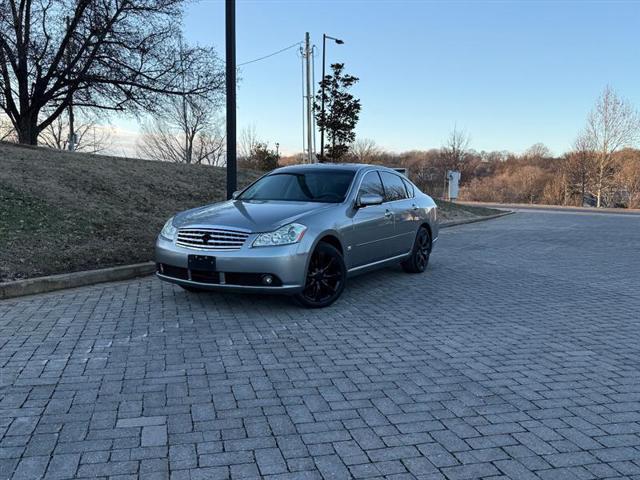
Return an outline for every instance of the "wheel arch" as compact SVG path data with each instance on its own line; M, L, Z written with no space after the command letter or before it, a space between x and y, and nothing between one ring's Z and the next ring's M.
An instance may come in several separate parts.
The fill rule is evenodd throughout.
M305 275L308 270L311 257L313 253L317 247L321 242L327 243L331 245L337 249L341 254L346 264L345 252L342 243L339 238L339 236L336 231L331 230L327 230L316 236L313 243L306 260L305 271Z
M425 221L420 226L420 228L426 228L429 234L431 243L433 243L433 231L431 227L430 223Z
M320 234L317 241L314 246L314 250L320 242L328 243L337 249L341 254L344 258L344 250L342 244L337 235L333 232L327 232L321 235Z

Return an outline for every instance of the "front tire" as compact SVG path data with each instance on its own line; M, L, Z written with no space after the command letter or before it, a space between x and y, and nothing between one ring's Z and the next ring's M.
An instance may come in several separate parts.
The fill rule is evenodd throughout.
M307 308L322 308L328 306L338 299L343 292L346 280L346 267L342 255L336 248L329 244L325 243L319 243L312 255L309 264L305 285L303 291L294 296L298 303Z
M432 244L430 234L426 227L421 227L418 231L410 257L401 263L403 270L408 273L421 273L425 271L428 266Z

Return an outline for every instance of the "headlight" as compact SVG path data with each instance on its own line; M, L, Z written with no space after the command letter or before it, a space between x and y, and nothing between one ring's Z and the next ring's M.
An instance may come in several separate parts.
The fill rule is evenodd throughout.
M177 232L177 228L173 226L173 218L175 217L171 217L165 224L160 234L160 235L166 239L171 241L175 240Z
M259 234L257 238L253 242L252 246L257 247L270 246L285 245L299 242L302 238L307 228L306 226L297 223L293 223L284 226L272 232Z

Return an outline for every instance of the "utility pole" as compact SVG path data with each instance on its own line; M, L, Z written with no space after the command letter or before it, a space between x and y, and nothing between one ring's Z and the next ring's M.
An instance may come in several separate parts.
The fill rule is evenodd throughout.
M69 128L68 142L67 146L69 151L75 151L76 145L76 138L74 124L73 99L73 91L71 87L69 87L69 94L68 92L69 100L68 106ZM66 53L67 67L67 77L69 81L71 85L71 58L72 54L71 49L72 40L70 38ZM66 20L67 34L70 35L70 21L67 15Z
M323 34L322 61L322 67L321 90L321 118L322 122L320 132L320 162L324 162L324 149L325 117L325 83L324 81L326 73L325 74L326 50L326 34Z
M236 61L235 28L235 0L226 0L225 6L226 54L226 130L227 152L226 166L227 180L227 199L231 199L232 195L237 190L236 131Z
M312 119L313 111L313 101L311 79L311 51L310 36L309 32L306 32L305 37L305 49L306 71L306 88L307 96L306 94L307 104L307 159L308 163L316 163L313 154L313 142L312 137L313 133L312 128L313 123Z

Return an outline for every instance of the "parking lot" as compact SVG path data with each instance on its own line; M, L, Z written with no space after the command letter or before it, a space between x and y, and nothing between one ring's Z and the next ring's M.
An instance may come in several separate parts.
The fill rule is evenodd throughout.
M461 479L473 478L552 479L640 478L640 216L551 212L522 212L499 219L442 230L426 275L409 275L392 268L351 280L342 299L325 310L303 310L281 297L187 293L152 277L0 302L0 478L30 479L102 478L201 479L235 478L312 479L380 478Z

